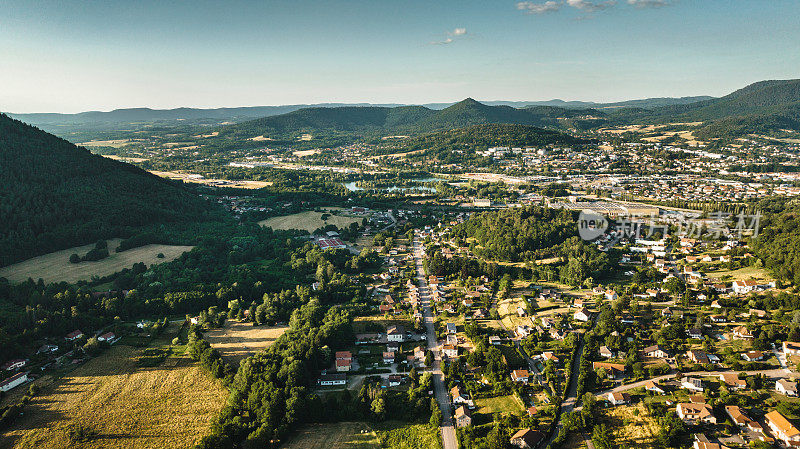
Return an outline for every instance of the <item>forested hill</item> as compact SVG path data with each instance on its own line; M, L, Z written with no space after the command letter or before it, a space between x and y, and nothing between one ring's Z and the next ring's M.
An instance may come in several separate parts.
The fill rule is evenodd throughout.
M581 120L589 120L598 125L602 124L604 114L596 110L569 109L543 106L521 109L508 106L488 106L470 98L440 110L435 110L422 106L378 107L307 108L285 114L268 117L227 126L220 129L220 138L246 139L261 136L282 141L295 140L304 134L310 134L315 138L321 135L342 134L355 134L368 137L373 137L397 134L415 134L466 127L481 124L517 124L544 127L561 128L580 125Z
M95 155L64 140L0 113L0 178L4 181L0 193L0 266L41 254L123 234L136 227L150 224L202 219L208 209L204 200L174 183L155 176L134 166Z
M650 110L636 109L622 109L608 113L619 123L641 120L653 122L688 122L701 121L706 123L694 133L701 138L734 137L755 133L768 133L786 130L800 131L800 79L795 80L774 80L757 82L722 97L687 104L658 107Z

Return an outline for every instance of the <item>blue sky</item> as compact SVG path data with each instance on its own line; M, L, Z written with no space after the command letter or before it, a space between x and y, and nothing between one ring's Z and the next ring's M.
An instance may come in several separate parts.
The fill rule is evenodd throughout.
M71 112L129 107L211 107L329 102L416 103L455 101L468 97L484 100L567 100L610 101L659 96L722 95L757 80L800 78L800 0L537 0L526 2L499 0L382 1L376 0L306 1L72 1L0 0L0 110L15 112Z

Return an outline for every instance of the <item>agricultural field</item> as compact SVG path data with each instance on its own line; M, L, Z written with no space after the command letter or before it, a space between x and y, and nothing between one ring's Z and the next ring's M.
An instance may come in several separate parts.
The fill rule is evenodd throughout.
M211 422L225 404L227 393L219 381L214 379L187 356L172 355L158 366L145 368L137 366L136 360L143 350L118 344L102 355L73 370L43 389L25 409L25 415L0 437L0 447L42 449L81 448L154 448L163 449L191 447L210 431ZM89 430L93 436L84 442L72 441L70 431L80 427Z
M427 425L413 425L396 422L389 422L378 424L370 424L359 422L349 422L351 423L313 424L305 427L301 430L283 447L287 449L376 449L380 448L399 449L436 449L441 447L438 430Z
M351 223L360 223L364 217L350 217L328 214L329 216L325 222L322 219L323 212L309 211L299 213L285 216L273 217L258 223L262 226L270 227L276 230L282 230L295 229L308 231L310 233L319 228L331 224L340 228L349 227Z
M122 239L110 239L108 243L109 256L103 260L72 263L68 260L72 254L84 255L89 251L94 248L94 244L77 247L51 253L1 268L0 277L4 277L13 283L21 283L30 278L37 280L41 277L46 283L57 282L66 282L73 283L83 280L90 280L93 276L103 277L131 267L136 263L142 262L149 266L171 261L191 250L194 246L181 246L153 244L131 249L120 253L115 252ZM157 254L163 254L164 258L159 258Z
M254 326L250 323L228 320L223 329L212 329L203 336L211 345L219 351L226 362L236 365L243 359L268 347L287 330L289 326Z

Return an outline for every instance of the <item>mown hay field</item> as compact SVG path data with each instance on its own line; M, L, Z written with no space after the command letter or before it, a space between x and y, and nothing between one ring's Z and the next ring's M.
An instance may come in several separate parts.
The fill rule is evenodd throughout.
M39 393L25 409L25 415L0 437L0 447L25 449L100 448L141 448L166 449L191 447L210 431L211 422L226 402L227 392L218 380L213 379L205 370L184 356L170 356L159 366L148 368L138 367L135 361L140 349L117 344L105 353L70 372ZM92 430L96 435L87 441L71 441L69 431L79 425Z
M222 329L212 329L203 336L211 345L219 351L226 362L234 364L238 364L243 359L268 347L287 330L289 326L254 326L250 323L228 320Z
M51 253L23 261L15 264L0 268L0 277L6 278L13 283L21 283L30 278L37 280L42 277L46 283L57 282L65 282L74 283L81 280L89 280L94 276L103 277L117 272L141 262L148 266L170 261L191 250L194 246L178 246L153 244L127 250L120 253L115 251L122 239L112 239L108 241L109 257L98 261L87 261L74 264L68 260L73 253L82 256L94 248L94 244L77 247ZM159 258L157 254L163 254L165 258Z
M269 218L258 223L262 226L269 227L275 230L286 230L290 229L305 230L311 233L315 230L331 223L339 228L349 227L351 223L359 223L364 217L349 217L330 214L326 222L321 219L323 213L314 211L306 211L300 213L289 215Z

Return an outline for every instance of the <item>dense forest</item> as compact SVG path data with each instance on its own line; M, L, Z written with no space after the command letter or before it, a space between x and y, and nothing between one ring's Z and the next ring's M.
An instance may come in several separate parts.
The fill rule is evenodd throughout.
M3 218L0 228L0 267L26 258L73 246L94 242L101 238L127 236L134 228L155 223L184 222L208 218L211 208L199 196L172 182L159 178L131 165L97 156L66 141L4 115L0 115L0 174L4 182L4 188L0 190L0 214Z

